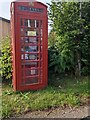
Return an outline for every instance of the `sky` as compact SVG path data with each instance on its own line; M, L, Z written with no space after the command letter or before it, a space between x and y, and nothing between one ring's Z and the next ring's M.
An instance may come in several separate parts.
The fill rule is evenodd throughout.
M0 17L2 17L10 20L10 4L12 0L0 0ZM50 3L51 0L36 0L44 3Z

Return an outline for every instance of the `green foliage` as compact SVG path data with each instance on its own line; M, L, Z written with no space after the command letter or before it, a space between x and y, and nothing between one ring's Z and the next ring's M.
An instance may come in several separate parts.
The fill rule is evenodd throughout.
M80 106L78 105L83 104L88 97L90 97L90 93L88 89L88 77L84 77L75 79L73 76L73 78L68 77L64 77L60 78L61 77L57 76L52 75L50 79L50 81L49 85L46 89L37 91L19 92L14 92L11 87L11 85L6 85L4 84L2 88L2 117L5 118L13 116L13 117L17 116L16 117L22 113L24 113L28 111L39 110L49 109L53 107L63 106L61 107L68 106L72 106L70 107L76 106Z
M59 68L62 69L57 71L65 71L63 72L67 71L71 71L80 75L82 72L82 75L84 70L89 69L88 68L88 55L89 51L88 50L88 46L90 35L90 22L89 24L90 18L90 2L86 3L81 3L81 7L80 8L80 3L70 2L63 2L55 1L57 2L52 1L50 5L49 3L49 18L52 22L51 27L52 27L51 36L54 32L56 35L56 37L50 38L49 36L49 51L53 50L51 49L53 48L54 50L54 54L53 51L49 53L53 54L52 55L53 61L51 61L50 65L54 66L52 65L55 63L57 67L57 69ZM90 72L87 70L87 72L85 71L85 74L87 74ZM59 53L58 54L57 53L55 57L55 51ZM52 45L51 38L53 42L53 46ZM53 40L54 39L56 40Z
M60 58L59 53L55 46L57 41L57 36L55 32L51 31L49 35L49 43L48 41L49 45L48 51L49 55L49 68L50 72L51 70L56 73L57 71L58 73L61 72L60 63Z
M1 67L0 65L1 70L0 71L2 78L2 80L10 80L12 76L12 72L11 59L11 52L10 41L10 37L8 37L4 38L1 42L2 46L1 51L0 63Z
M71 49L70 47L71 47L69 42L66 42L69 41L69 38L66 34L63 38L62 36L55 37L51 38L53 37L50 38L49 36L49 68L53 70L54 70L54 72L62 73L66 71L69 71L74 69L74 53ZM49 33L51 34L54 32ZM54 38L54 40L52 39ZM66 40L67 38L67 41Z

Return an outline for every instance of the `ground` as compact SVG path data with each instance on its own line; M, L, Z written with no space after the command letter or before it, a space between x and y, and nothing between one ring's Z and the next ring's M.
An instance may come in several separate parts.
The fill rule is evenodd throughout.
M88 87L88 79L87 77L86 77L79 78L76 79L76 78L72 80L72 78L54 79L50 79L53 80L45 89L41 90L24 92L14 92L11 84L9 84L3 83L2 92L2 117L5 118L44 118L82 118L87 117L89 112L89 108L87 104L88 100L90 97L90 95Z
M84 118L88 116L89 116L90 107L87 105L83 106L82 106L74 108L68 108L62 109L61 107L57 108L54 108L50 110L40 111L38 111L28 112L20 116L19 118L81 118L79 119Z

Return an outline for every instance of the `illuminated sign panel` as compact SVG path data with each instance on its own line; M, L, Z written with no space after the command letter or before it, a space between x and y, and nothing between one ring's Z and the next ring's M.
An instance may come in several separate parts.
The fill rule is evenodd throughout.
M19 10L29 12L43 12L43 9L41 8L36 8L24 6L19 6Z

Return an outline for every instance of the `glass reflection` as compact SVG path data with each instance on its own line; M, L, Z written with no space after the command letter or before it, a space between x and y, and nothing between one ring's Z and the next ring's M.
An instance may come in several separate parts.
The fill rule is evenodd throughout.
M39 27L39 20L28 19L24 19L24 26L28 27L37 28Z
M29 41L29 43L36 44L37 44L38 40L38 38L36 37L31 38L30 36Z
M24 57L24 54L21 54L21 58L23 61Z
M25 29L21 28L21 36L24 36L24 30Z
M24 22L24 26L28 26L28 19L25 19Z
M21 49L22 52L38 52L38 46L22 46Z
M28 60L38 60L38 55L36 54L25 54L25 59Z
M36 69L29 69L31 70L26 70L25 75L26 73L26 76L34 75L38 75L38 70Z
M26 43L37 44L38 42L38 37L21 37L21 43Z
M26 83L24 84L33 84L38 83L38 78L36 77L32 78L26 78L26 82L25 80Z

